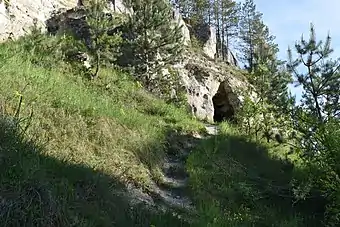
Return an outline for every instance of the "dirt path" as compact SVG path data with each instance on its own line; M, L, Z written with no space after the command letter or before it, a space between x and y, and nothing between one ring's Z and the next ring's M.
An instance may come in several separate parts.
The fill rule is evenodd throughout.
M217 126L205 124L207 135L198 135L194 137L185 139L183 142L179 142L176 146L172 147L167 153L162 166L162 171L159 182L153 182L148 195L139 191L134 191L134 197L138 197L138 200L143 201L151 205L161 207L163 211L170 208L193 212L194 212L195 208L190 198L188 187L188 183L189 177L185 169L186 161L191 152L198 144L203 139L217 134Z

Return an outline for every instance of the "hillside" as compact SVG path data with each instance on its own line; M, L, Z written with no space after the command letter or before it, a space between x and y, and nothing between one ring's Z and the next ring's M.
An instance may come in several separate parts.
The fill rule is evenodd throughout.
M194 120L184 111L153 97L142 89L127 75L121 72L109 69L102 72L101 79L92 84L72 72L72 69L53 61L46 53L40 53L31 49L31 53L24 47L28 39L23 39L17 42L1 44L0 54L2 63L0 71L2 76L2 85L0 91L2 113L13 117L17 111L20 97L22 97L19 120L22 127L29 126L23 138L21 132L12 127L10 118L2 116L2 128L1 141L2 175L1 179L3 206L9 208L9 204L16 204L16 208L1 213L1 223L7 222L11 225L27 224L32 225L78 225L93 225L107 226L115 222L125 224L138 220L124 218L129 207L128 203L118 196L122 185L127 183L147 189L169 146L167 141L170 134L187 133L196 133L202 130L202 124ZM147 219L139 223L152 223ZM19 215L27 212L26 217ZM117 214L112 217L111 212ZM32 110L32 118L29 117Z
M196 220L202 227L211 222L222 227L226 223L243 223L242 219L227 215L228 219L217 212L215 200L207 193L211 187L217 187L211 177L222 170L210 169L210 161L222 160L226 145L217 145L221 143L231 143L230 151L239 151L238 162L253 173L255 177L269 174L269 179L274 178L282 179L281 185L286 183L280 172L274 174L273 170L279 170L275 156L267 156L268 149L247 141L247 136L238 133L232 129L222 128L223 133L219 138L204 139L205 131L204 124L196 120L186 111L154 97L138 85L128 74L112 69L103 70L98 80L89 81L62 62L56 62L52 55L43 50L26 44L33 41L31 36L18 41L1 44L0 50L2 83L0 95L2 113L1 126L1 192L2 203L1 222L13 226L21 226L25 223L29 226L148 226L152 224L156 226L183 226L187 222L172 213L162 212L174 210L188 221L187 210L178 210L181 206L176 206L176 197L170 198L158 191L164 188L164 176L160 175L163 164L172 165L166 158L177 157L181 158L184 152L194 151L187 162L190 188L188 192L181 191L179 195L194 195L193 200L196 211L200 218ZM264 210L244 211L234 208L242 215L250 215L247 223L261 223L271 217L270 223L282 223L293 214L274 210L266 205L262 205ZM243 181L232 175L236 179L234 187L240 187ZM54 38L45 38L42 43L54 43ZM252 158L248 159L252 152L260 153ZM162 210L161 215L149 206ZM254 166L257 161L260 168ZM273 211L266 215L268 209Z
M68 0L36 1L12 0L0 3L0 37L3 41L0 45L0 222L2 226L198 226L206 227L243 226L336 226L339 222L338 163L340 127L337 116L339 96L335 88L340 84L340 76L329 68L332 64L327 63L311 73L307 72L309 80L300 76L299 83L308 88L316 88L312 80L323 83L306 96L305 105L297 106L288 91L296 62L287 64L276 57L277 48L253 1L247 0L241 7L236 2L214 1L171 1L144 0L140 1L80 1ZM327 57L328 41L323 51L316 44L312 26L311 38L296 48L301 55L323 53L320 58ZM238 37L241 55L238 60L228 46ZM318 103L317 97L327 94L326 103ZM243 15L254 15L253 22ZM328 111L328 118L323 118L323 111ZM245 62L244 69L239 68Z

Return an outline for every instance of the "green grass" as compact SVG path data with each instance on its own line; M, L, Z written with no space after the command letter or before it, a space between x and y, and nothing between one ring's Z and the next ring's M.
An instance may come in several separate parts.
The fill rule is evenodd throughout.
M58 39L36 36L23 38L17 41L0 44L0 73L1 79L0 96L0 222L2 226L168 226L189 226L170 213L158 214L141 206L131 206L124 192L126 182L136 185L148 191L151 180L159 180L160 165L167 150L183 145L187 140L180 141L181 135L203 132L205 127L182 108L178 108L159 99L146 92L127 74L117 69L102 68L98 79L90 81L79 71L64 63L58 50ZM294 203L291 181L295 176L305 176L299 167L297 156L286 160L287 147L264 143L255 143L252 139L225 123L221 123L221 135L202 141L187 161L187 168L190 175L190 192L198 209L198 215L193 226L285 226L322 226L311 217L321 206L311 198L306 202ZM244 72L230 68L230 73L243 79ZM17 105L21 97L24 103Z
M0 117L0 145L1 150L0 157L0 218L1 226L149 226L153 224L157 226L185 226L181 221L169 214L158 215L140 206L134 207L130 205L125 197L120 194L124 189L120 179L112 175L106 174L99 170L95 170L85 164L77 164L72 160L58 159L45 154L43 148L24 138L12 119Z
M221 134L205 141L192 153L187 162L187 168L190 175L190 186L196 204L198 204L200 217L197 221L197 226L302 226L321 226L312 217L318 207L313 201L294 203L293 190L291 183L292 178L301 172L298 167L288 159L283 158L286 151L284 146L273 146L273 144L261 143L256 143L235 128L225 123L220 125L221 130Z
M151 179L154 178L167 148L167 135L171 132L182 132L191 133L203 130L202 124L193 119L185 110L176 107L154 97L146 92L135 83L130 76L118 70L103 68L100 75L95 81L88 81L83 75L62 62L56 50L57 39L41 37L34 40L28 37L15 42L0 44L0 71L2 87L0 86L0 107L6 115L14 115L17 109L19 97L23 98L20 119L26 119L33 110L33 116L25 136L21 138L16 129L9 129L9 135L6 134L8 125L1 119L2 131L0 147L0 154L6 164L1 166L1 177L0 204L9 210L0 210L0 222L8 226L148 226L154 222L159 226L165 226L180 222L171 217L164 216L163 218L142 212L130 215L127 203L113 193L125 183L129 182L147 189ZM27 138L35 142L27 142ZM25 125L26 121L20 124Z

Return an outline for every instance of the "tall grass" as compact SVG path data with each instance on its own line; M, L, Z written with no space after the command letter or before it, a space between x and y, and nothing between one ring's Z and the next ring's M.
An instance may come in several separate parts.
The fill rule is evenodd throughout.
M165 153L167 145L167 135L169 131L178 131L193 132L202 130L202 125L196 121L184 110L166 103L147 93L128 75L118 70L105 68L96 81L89 81L79 72L63 62L58 51L58 39L41 35L37 37L26 37L14 42L8 42L0 45L0 74L1 78L0 95L1 106L7 114L14 115L19 97L23 99L21 117L28 117L33 110L33 119L25 135L37 144L38 148L26 145L22 138L16 138L14 130L10 146L6 138L8 127L2 120L1 130L4 137L0 139L0 154L7 165L1 165L2 170L1 181L2 186L0 207L4 207L9 210L1 210L1 222L11 226L15 225L26 226L145 226L152 224L153 216L163 225L170 225L172 218L161 221L159 217L141 213L130 216L121 208L129 206L114 195L115 188L129 182L147 189L149 184ZM136 224L136 215L141 219Z
M196 203L198 204L200 217L197 222L197 226L311 226L318 226L321 224L313 219L313 210L308 208L314 207L310 204L303 206L297 205L294 196L291 181L294 175L299 173L299 169L287 159L282 158L286 151L284 146L275 147L271 144L255 142L250 138L245 135L236 128L225 123L220 125L221 134L205 141L192 153L187 162L187 166L190 176L190 187Z

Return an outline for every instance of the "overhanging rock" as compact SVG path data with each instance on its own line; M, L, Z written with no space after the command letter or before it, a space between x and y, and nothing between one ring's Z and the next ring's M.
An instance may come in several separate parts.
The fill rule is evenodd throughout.
M235 114L242 104L243 99L242 94L243 89L250 86L241 75L235 75L229 66L210 61L206 58L198 55L187 54L186 56L187 60L181 64L175 66L186 89L188 102L193 114L200 119L211 121L233 120Z

